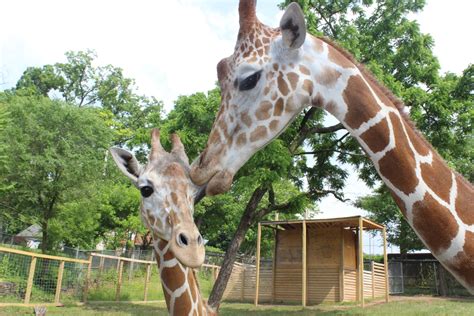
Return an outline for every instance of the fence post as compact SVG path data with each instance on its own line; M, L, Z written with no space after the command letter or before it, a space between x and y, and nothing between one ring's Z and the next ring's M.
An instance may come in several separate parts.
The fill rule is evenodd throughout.
M119 301L120 299L120 294L122 279L123 265L123 261L119 259L119 265L118 278L116 292L116 301Z
M27 285L24 302L25 304L29 304L33 283L35 270L36 266L36 262L37 258L33 256L31 260L28 278Z
M64 261L60 261L60 265L59 265L57 281L55 296L55 303L58 304L59 304L62 285L63 274L65 262Z
M92 258L92 254L93 253L89 254L89 261L87 271L86 278L84 286L83 298L83 302L86 303L87 301L88 292L90 281L91 276Z
M148 293L148 287L150 279L151 269L151 264L147 264L146 273L145 281L144 292L144 299L145 303L147 301Z
M376 298L375 297L375 276L374 265L374 261L371 261L371 269L372 285L372 299Z

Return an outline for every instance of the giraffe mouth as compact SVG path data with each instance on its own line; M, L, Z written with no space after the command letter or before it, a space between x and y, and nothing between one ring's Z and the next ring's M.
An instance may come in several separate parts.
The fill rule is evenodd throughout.
M234 174L229 171L225 170L223 171L219 171L212 176L209 181L206 188L206 195L211 196L212 196L224 193L230 190L231 185L233 181L233 178Z

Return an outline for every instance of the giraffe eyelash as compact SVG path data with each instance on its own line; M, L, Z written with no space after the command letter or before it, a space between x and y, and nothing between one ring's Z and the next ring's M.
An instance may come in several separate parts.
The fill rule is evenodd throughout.
M260 70L256 72L242 80L239 85L239 90L242 91L250 90L254 88L258 82L261 76L262 70ZM237 83L237 79L235 83L234 81L234 85L238 84Z

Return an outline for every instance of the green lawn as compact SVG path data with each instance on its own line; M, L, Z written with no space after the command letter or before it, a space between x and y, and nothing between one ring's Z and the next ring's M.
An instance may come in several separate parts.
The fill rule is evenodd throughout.
M474 315L474 300L458 299L447 299L425 296L417 297L396 297L389 304L369 303L367 307L363 309L359 307L348 304L338 304L334 305L324 304L303 309L297 306L272 306L264 305L256 307L250 304L236 304L226 303L222 304L220 311L220 315L244 315L248 316L259 315L346 315L455 315ZM126 315L167 315L165 303L139 304L124 303L93 303L83 306L47 307L47 315ZM33 315L33 308L5 307L0 310L0 315Z

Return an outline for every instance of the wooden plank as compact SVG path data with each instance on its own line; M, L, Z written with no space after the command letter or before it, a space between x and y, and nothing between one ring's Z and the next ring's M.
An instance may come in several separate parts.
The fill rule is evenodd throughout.
M341 227L341 255L341 259L339 275L340 286L339 287L340 291L339 296L339 300L340 302L344 301L344 246L344 229L345 228Z
M35 271L37 258L36 257L32 257L31 260L29 272L28 276L27 287L24 300L24 304L29 304L31 296L32 287L34 278Z
M371 274L372 290L372 298L375 298L375 278L374 265L374 261L371 261Z
M80 263L86 264L89 262L86 260L76 259L64 257L47 255L38 253L30 252L25 251L6 247L0 246L0 252L4 252L18 254L38 258L48 259L61 261Z
M241 274L241 285L240 283L241 289L241 298L242 302L244 300L245 292L245 273L246 269L244 269L246 268L242 269Z
M385 278L385 300L388 304L389 300L389 296L388 279L388 268L387 249L386 232L386 228L384 227L383 226L382 235L384 247L384 258Z
M256 306L258 305L259 285L260 262L260 253L261 233L261 225L262 224L258 223L257 240L257 245L256 268L256 277L255 296L254 305Z
M307 269L306 264L307 264L306 260L307 252L307 247L306 242L307 244L306 237L306 222L307 221L303 220L302 229L302 306L304 307L306 306L307 296L307 279L306 281Z
M87 274L86 272L86 278L83 291L83 302L86 303L87 301L88 295L88 291L90 284L91 273L92 263L92 254L89 255Z
M116 295L115 300L118 301L120 300L120 295L122 280L123 268L124 262L120 260L119 261L118 279L117 284L116 291Z
M53 301L57 304L59 304L60 300L60 296L61 292L63 275L64 270L64 266L65 262L64 261L60 261L60 265L59 265L57 281L55 295L55 301Z
M364 287L363 272L363 221L362 217L359 217L359 227L358 225L359 231L359 248L358 250L359 254L358 258L359 280L359 295L360 302L362 307L364 307L364 295L363 291Z
M276 269L276 258L278 254L278 250L277 252L278 246L278 230L275 230L274 233L274 246L273 250L272 267L272 296L271 301L274 302L275 296L275 289ZM276 220L278 220L277 217Z
M144 288L144 301L146 302L148 298L148 290L151 274L151 264L147 264L146 271L145 283Z

